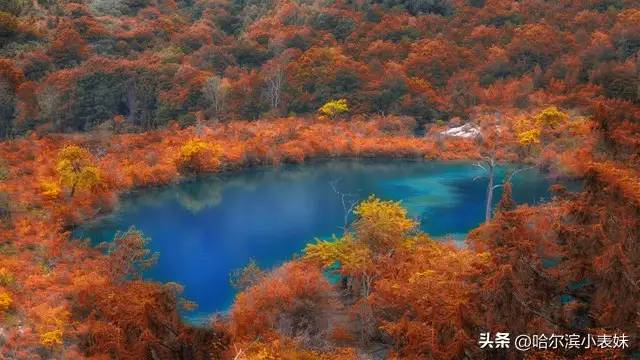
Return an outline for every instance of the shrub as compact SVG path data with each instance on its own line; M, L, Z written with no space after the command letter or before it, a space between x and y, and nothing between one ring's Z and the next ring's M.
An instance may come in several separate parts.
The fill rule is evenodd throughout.
M307 343L312 343L321 339L316 338L328 331L328 321L327 316L333 308L331 287L320 270L314 266L299 262L289 262L264 277L261 281L240 293L237 297L230 314L232 332L237 339L248 340L259 338L270 338L277 334L294 337L311 337L306 339Z
M348 104L346 99L341 99L339 100L333 100L329 101L322 106L318 111L321 116L325 116L332 119L336 118L338 115L349 112Z
M181 148L176 163L179 171L183 173L190 173L209 172L217 170L221 164L220 158L222 153L222 150L220 146L204 140L192 139L184 144Z

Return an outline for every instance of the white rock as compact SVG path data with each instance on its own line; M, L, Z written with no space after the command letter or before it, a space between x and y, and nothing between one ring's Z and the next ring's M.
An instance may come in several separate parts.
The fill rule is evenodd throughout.
M480 129L472 124L464 124L464 125L457 127L450 128L440 133L443 135L448 136L467 138L474 138L480 135Z

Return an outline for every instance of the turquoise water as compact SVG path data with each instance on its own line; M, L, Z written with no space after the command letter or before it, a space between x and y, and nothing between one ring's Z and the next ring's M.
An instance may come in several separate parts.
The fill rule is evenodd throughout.
M226 311L236 295L229 283L229 272L245 265L252 257L263 268L273 267L289 259L315 238L340 234L344 219L342 203L333 188L362 200L372 193L384 199L401 200L412 216L420 221L422 229L436 237L449 236L461 242L467 232L481 223L484 217L484 203L487 179L475 179L482 171L469 163L445 162L397 161L332 160L313 162L302 165L288 165L278 168L261 168L201 178L188 182L155 189L149 189L122 199L119 209L112 215L86 225L73 234L80 238L91 238L94 243L111 240L116 232L134 226L151 238L151 249L160 253L159 263L145 275L149 278L163 282L174 281L185 286L184 296L200 305L196 311L184 316L196 322L217 311ZM514 198L517 202L533 204L546 200L551 182L535 170L528 170L517 174L513 181ZM503 178L506 168L497 169L497 181ZM494 199L498 202L501 192L497 189Z

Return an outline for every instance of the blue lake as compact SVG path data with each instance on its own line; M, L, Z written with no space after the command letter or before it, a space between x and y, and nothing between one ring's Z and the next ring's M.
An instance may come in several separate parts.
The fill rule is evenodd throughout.
M315 238L340 234L344 219L343 206L332 185L341 192L354 194L360 200L372 194L384 199L401 200L413 218L419 219L423 230L435 237L450 236L459 241L471 230L484 220L484 204L487 179L473 179L483 173L470 163L397 160L332 160L310 162L303 165L287 165L277 168L257 168L235 173L219 174L161 188L148 189L125 197L114 214L85 225L73 233L76 238L91 238L94 243L112 240L115 233L134 226L151 239L150 248L160 253L159 263L145 274L147 278L163 282L177 282L185 286L184 296L198 304L197 310L184 315L187 319L197 322L214 312L227 310L236 295L228 280L230 272L247 264L252 257L263 269L273 267L289 259ZM548 189L552 182L536 170L531 169L517 174L512 181L514 198L519 203L535 204L549 199ZM496 172L496 182L500 181L507 169L501 166ZM493 199L497 203L501 194L498 189Z

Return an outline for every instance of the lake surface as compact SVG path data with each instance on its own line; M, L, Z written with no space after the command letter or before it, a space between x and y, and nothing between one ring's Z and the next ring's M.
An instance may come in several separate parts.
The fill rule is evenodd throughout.
M467 232L483 222L486 178L473 180L483 172L470 163L397 160L331 160L310 162L303 165L287 165L277 168L261 168L200 178L192 181L160 188L149 189L124 198L115 214L85 225L73 233L76 238L91 238L94 243L112 240L115 233L134 226L151 239L150 248L160 253L159 263L146 274L147 278L163 282L177 282L185 286L184 296L198 304L196 311L184 315L187 320L198 322L214 312L227 310L236 294L228 282L230 272L247 264L252 257L263 268L273 267L289 259L315 238L340 234L344 219L343 205L333 188L361 199L373 194L383 199L401 200L411 216L419 220L424 231L435 237L449 235L461 242ZM519 203L533 204L546 201L551 182L535 169L519 172L512 181L514 199ZM504 175L506 168L501 166L496 173L497 184ZM496 204L502 193L497 189L494 198Z

